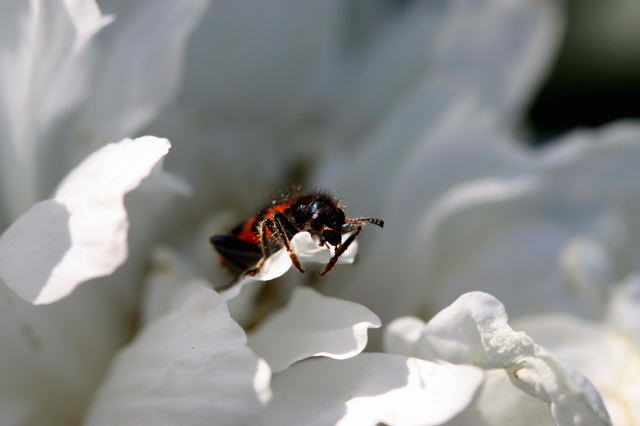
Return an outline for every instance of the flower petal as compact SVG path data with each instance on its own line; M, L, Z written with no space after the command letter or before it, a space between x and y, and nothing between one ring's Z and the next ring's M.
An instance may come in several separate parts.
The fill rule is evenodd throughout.
M502 425L517 426L558 426L550 414L548 404L526 393L515 390L507 374L503 369L485 370L485 380L474 405L470 407L455 419L455 426L476 426L481 425L485 426L492 425L498 426Z
M67 296L80 284L94 278L111 274L127 258L127 240L128 222L124 204L124 195L136 188L151 171L156 163L168 152L170 145L168 140L148 136L133 140L129 139L107 145L91 155L70 173L59 186L54 198L37 203L10 226L0 237L0 275L10 287L24 299L35 304L52 303Z
M320 73L330 71L329 67L335 61L342 34L342 22L344 9L340 1L326 0L293 4L286 0L275 0L258 14L253 13L264 4L258 0L249 0L242 3L214 0L194 34L188 48L184 98L189 104L207 112L208 118L219 113L227 124L237 122L240 127L251 126L254 122L275 123L277 127L285 126L306 113L320 85L327 76Z
M614 291L609 302L607 317L609 323L621 332L627 333L634 338L639 349L640 349L640 275L633 275L618 286Z
M539 179L525 176L520 178L506 179L477 180L455 187L439 200L427 217L423 226L428 250L425 271L429 287L423 288L422 299L430 313L435 311L462 293L476 288L498 294L517 315L525 315L544 310L566 310L570 312L585 313L584 305L576 301L576 296L568 286L563 285L563 275L558 267L558 254L571 238L577 223L561 226L555 221L537 215L538 207L544 205L540 198L544 186Z
M205 282L193 281L176 293L172 308L145 327L135 340L118 355L107 378L98 392L86 422L88 426L117 424L192 425L210 425L214 418L216 424L256 424L269 396L269 367L247 347L245 333L229 316L225 303Z
M274 397L267 408L265 424L272 425L373 425L381 423L397 425L439 425L451 419L471 403L484 377L481 370L471 366L442 365L413 358L387 354L365 353L348 360L311 359L295 365L274 377L272 385Z
M103 64L87 105L78 119L78 128L74 129L77 137L90 147L94 147L102 141L118 139L124 136L137 133L175 96L181 82L184 51L187 40L203 13L207 4L205 0L189 0L176 2L169 1L143 1L127 4L114 24L106 30Z
M152 252L149 272L146 278L142 300L140 317L143 326L150 323L157 318L170 312L175 294L177 292L189 282L198 279L196 271L180 259L172 249L165 247L158 247Z
M372 242L357 268L343 272L348 274L349 286L328 284L332 295L355 301L371 308L384 319L391 320L400 316L417 314L431 298L433 275L440 267L439 262L430 263L431 251L442 249L423 224L443 197L469 180L515 176L530 169L533 162L500 127L494 116L471 100L452 104L450 109L427 118L410 110L389 118L374 136L371 145L358 154L356 159L346 161L341 181L331 185L354 206L358 206L357 214L380 216L386 220L384 231L368 231L367 239ZM398 134L407 138L400 147L397 142ZM406 277L400 282L396 282L399 276ZM447 302L461 293L457 291ZM329 178L339 173L327 173ZM438 259L443 265L446 260Z
M24 401L11 395L0 395L0 413L2 413L2 422L3 426L16 426L28 424L29 416L31 414L29 405Z
M628 274L640 266L640 238L631 230L640 225L640 203L634 183L640 180L640 169L634 166L640 159L640 129L638 125L618 123L599 130L578 132L563 139L534 159L537 164L528 172L535 184L523 189L521 182L527 177L501 180L502 196L496 191L487 191L485 182L472 182L455 187L443 198L439 200L431 215L430 231L424 238L430 248L425 270L429 284L421 299L431 313L463 292L477 289L496 294L512 311L514 316L556 311L563 311L582 316L602 313L604 308L601 296L611 283L611 274L626 269ZM454 203L456 197L463 202ZM434 217L437 209L439 218Z
M502 368L506 370L512 383L520 389L541 400L550 403L551 412L558 425L610 425L607 412L597 391L586 378L575 370L565 365L545 349L539 346L523 332L515 332L507 323L508 318L503 305L491 295L479 292L471 292L461 296L452 304L440 312L424 326L420 339L412 346L407 342L400 347L406 355L407 348L411 348L410 354L427 359L442 359L450 362L477 365L485 369ZM388 332L396 335L387 343L400 340L405 328L396 326L392 322ZM409 338L414 341L416 335L412 331Z
M379 318L372 312L363 306L350 302L323 296L309 288L297 287L294 292L287 307L268 318L258 330L249 335L249 346L269 364L274 373L281 372L297 361L314 356L325 356L336 359L347 359L355 356L363 350L367 343L367 328L378 328L381 324Z
M39 190L47 161L40 163L42 157L54 163L46 146L50 144L50 137L42 138L54 120L62 115L79 102L87 92L89 68L84 53L86 46L95 34L113 19L109 16L102 15L94 0L67 0L63 1L14 1L4 2L0 22L0 109L0 183L4 192L2 207L9 218L15 218L39 198Z
M76 51L81 48L89 42L91 37L107 24L113 21L113 17L108 15L106 16L102 15L98 6L94 0L64 0L64 4L68 11L70 19L72 20L76 29L76 38L74 48Z
M594 238L587 236L580 235L571 239L562 250L559 255L559 262L566 281L573 289L575 294L580 295L583 302L591 305L591 310L601 316L604 307L603 300L606 300L607 292L616 279L613 260L609 253L601 243Z
M640 344L629 335L621 332L605 325L586 321L564 314L547 314L528 317L517 321L517 325L565 362L577 369L589 379L599 390L614 425L619 426L634 425L640 423ZM630 289L620 290L621 296ZM617 326L623 324L613 323Z
M23 300L0 280L0 348L2 362L0 362L0 424L31 425L61 425L76 424L88 407L92 395L102 379L112 357L120 347L130 340L132 316L113 300L111 287L95 285L84 286L58 303L44 306L36 306ZM17 415L22 412L26 417L22 422L11 423L8 416Z
M511 117L516 117L549 65L561 36L562 28L557 4L546 1L539 2L482 0L474 2L455 3L447 2L420 2L410 3L395 14L391 14L384 26L356 57L349 78L338 87L340 94L338 106L334 107L339 126L347 127L348 135L366 134L366 126L378 121L381 113L411 98L422 106L422 111L429 111L422 118L429 120L428 115L444 100L472 94L480 98L494 109Z
M287 250L283 248L270 256L266 259L259 273L254 276L247 276L241 279L229 289L221 293L225 300L229 300L237 296L246 284L257 281L269 281L284 275L293 265ZM317 241L307 232L300 232L293 237L290 242L292 250L297 254L301 262L326 264L333 255L335 251L335 247L331 246L328 248L319 245ZM339 264L350 264L354 261L358 246L356 241L341 255L337 262ZM343 243L348 238L350 234L341 235Z

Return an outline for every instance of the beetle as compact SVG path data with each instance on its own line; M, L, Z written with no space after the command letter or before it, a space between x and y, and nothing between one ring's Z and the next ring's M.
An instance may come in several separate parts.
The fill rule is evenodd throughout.
M366 222L382 227L385 225L383 219L370 217L347 218L344 211L344 205L334 197L325 192L312 192L300 195L288 196L273 202L246 221L233 228L230 235L214 235L210 237L210 243L221 256L223 264L233 273L239 276L256 275L262 268L266 259L274 252L282 248L286 249L294 266L302 273L306 272L292 248L289 242L295 234L305 231L318 238L320 245L336 247L334 254L319 275L324 275L332 269L338 259L357 238ZM343 243L342 234L353 232Z

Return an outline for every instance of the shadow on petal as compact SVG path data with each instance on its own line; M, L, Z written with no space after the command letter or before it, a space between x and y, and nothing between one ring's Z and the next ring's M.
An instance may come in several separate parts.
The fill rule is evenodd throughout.
M380 423L399 425L436 425L444 423L457 415L471 403L484 379L484 374L481 370L471 366L442 365L413 358L389 354L365 353L351 359L342 361L320 358L305 360L274 376L272 384L274 398L267 407L265 425L295 424L314 425L341 424L374 425Z
M34 301L39 299L43 291L56 273L56 267L62 260L71 247L71 239L69 226L70 214L66 207L58 201L51 199L37 203L15 221L0 237L0 275L10 288L25 300Z

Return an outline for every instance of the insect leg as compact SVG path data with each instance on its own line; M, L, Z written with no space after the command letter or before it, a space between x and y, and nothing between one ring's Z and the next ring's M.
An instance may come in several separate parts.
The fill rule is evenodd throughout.
M278 219L277 220L284 230L286 235L289 240L293 238L294 235L300 232L291 222L285 215L279 212L275 212L273 216L274 216L274 220Z
M336 263L338 259L346 250L356 239L361 231L363 227L361 224L354 224L355 231L345 242L340 244L336 247L334 256L330 260L325 267L325 269L318 275L322 276L329 272L333 267Z
M273 216L276 227L278 232L276 234L282 244L288 252L290 257L293 264L302 274L306 271L302 266L296 254L291 248L288 233L294 232L293 234L297 233L296 229L282 213L276 212Z
M265 228L267 226L271 228L269 219L264 219L258 223L257 227L257 231L259 238L260 245L261 257L257 264L252 268L245 271L243 275L255 276L260 271L266 260L269 257L270 253L267 234Z

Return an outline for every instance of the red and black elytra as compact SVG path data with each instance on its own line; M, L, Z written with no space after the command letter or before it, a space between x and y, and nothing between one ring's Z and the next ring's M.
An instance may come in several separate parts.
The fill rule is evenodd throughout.
M269 255L282 248L287 250L294 266L301 272L305 271L296 255L291 248L290 241L295 234L306 231L318 237L320 245L336 247L334 255L329 261L320 275L324 275L331 270L339 258L358 236L365 223L371 223L383 228L384 223L382 219L369 217L347 218L344 212L344 206L334 197L322 192L315 192L302 195L289 196L272 203L258 212L255 216L235 227L229 235L213 235L210 239L211 244L222 257L223 264L239 276L258 274ZM349 232L354 233L342 243L342 235Z

